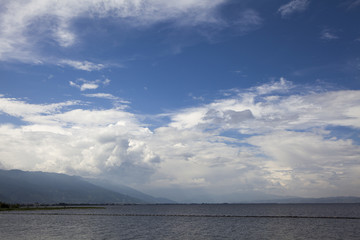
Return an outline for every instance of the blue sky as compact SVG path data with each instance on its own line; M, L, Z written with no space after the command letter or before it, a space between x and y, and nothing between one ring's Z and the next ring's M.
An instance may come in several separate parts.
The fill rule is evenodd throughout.
M1 0L0 5L0 168L59 172L103 179L128 185L148 193L181 201L238 201L245 195L252 199L274 196L322 197L344 195L360 196L360 140L360 31L358 27L360 7L360 1L274 0L270 1L192 0L177 1L155 0L114 1L96 0L67 1L33 0Z

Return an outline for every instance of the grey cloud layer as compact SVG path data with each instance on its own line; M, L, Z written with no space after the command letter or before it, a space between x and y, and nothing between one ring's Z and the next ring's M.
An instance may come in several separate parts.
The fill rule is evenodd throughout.
M309 196L348 195L359 195L357 187L360 183L360 149L358 144L351 139L339 138L327 128L342 126L359 133L360 123L360 91L322 91L316 92L293 84L285 79L280 80L246 90L238 91L233 95L196 108L183 109L177 112L164 114L171 118L168 123L152 131L138 120L142 117L118 108L103 110L86 110L81 108L81 103L76 101L46 105L31 104L21 100L1 97L0 112L24 120L26 124L18 126L4 124L0 125L0 153L1 165L7 168L19 168L27 170L38 170L62 172L90 176L106 177L147 191L172 187L179 187L183 189L200 189L221 194L252 190L276 194Z

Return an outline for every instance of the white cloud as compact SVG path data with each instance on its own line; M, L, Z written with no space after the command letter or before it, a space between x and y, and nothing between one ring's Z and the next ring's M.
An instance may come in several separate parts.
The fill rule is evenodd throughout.
M293 88L292 82L286 80L285 78L281 77L279 81L272 82L268 84L264 84L255 88L258 93L258 94L262 95L267 94L273 92L286 92Z
M110 79L106 79L102 82L104 86L106 86L110 84L111 80Z
M43 0L13 0L2 3L2 12L0 18L0 60L5 61L18 61L34 63L50 62L57 65L57 61L49 60L55 58L51 56L44 56L36 46L42 41L46 40L53 41L63 48L68 48L79 42L73 25L73 21L80 17L89 18L105 18L109 17L118 19L124 23L134 26L149 26L158 22L171 20L180 25L194 26L206 23L214 23L218 22L214 9L226 0L199 0L178 1L156 0L126 0L122 1L96 0L82 0L78 1L66 0L61 1ZM104 67L100 64L95 64L88 62L81 62L70 60L61 60L60 64L70 65L76 68L88 71L93 70L98 70Z
M97 64L87 61L78 61L70 60L66 59L68 60L62 60L58 62L59 65L63 65L72 67L79 70L89 71L100 70L106 67L104 64Z
M121 175L123 170L130 167L133 171L142 169L151 170L155 167L158 161L157 156L144 146L144 148L137 148L133 145L143 143L141 139L145 139L150 132L144 128L123 124L120 117L117 123L104 125L104 127L97 127L94 125L77 125L71 128L57 127L51 128L43 124L35 126L33 125L16 128L8 126L1 126L1 135L7 138L8 143L6 148L2 145L0 152L5 167L33 170L64 172L72 174L77 174L85 176L91 176L105 174ZM132 182L140 182L145 180L146 176L135 176L143 179L136 179L134 175ZM80 118L86 111L75 113L74 117ZM5 139L2 138L1 142L4 144ZM98 116L90 113L92 117ZM106 117L111 116L107 114L102 117ZM131 133L135 130L136 134Z
M195 96L191 93L190 93L187 95L193 99L194 100L199 101L203 101L206 99L202 96Z
M338 34L337 36L335 32L335 31L327 28L325 29L321 32L321 39L328 40L335 40L339 38Z
M54 34L54 38L58 43L60 46L65 48L68 47L72 46L76 41L76 37L75 34L70 31L67 26L70 24L62 23L63 26L59 26L55 32Z
M81 88L79 87L81 86L72 81L69 81L70 86L75 87Z
M139 124L134 115L117 109L101 110L90 110L78 109L68 110L63 107L75 104L70 102L46 105L34 105L15 99L1 98L1 112L17 117L26 122L23 126L15 126L4 124L0 125L1 144L0 149L1 162L5 168L17 168L21 169L63 172L85 176L107 174L117 176L118 174L126 176L135 172L126 172L128 169L139 172L138 179L132 179L133 182L141 182L146 180L149 172L150 174L159 162L159 157L150 150L144 141L152 132Z
M310 127L322 127L330 125L337 126L343 126L356 128L360 127L360 119L358 105L360 102L360 97L358 91L343 90L344 91L311 92L311 90L301 89L309 94L289 94L295 91L297 86L282 78L278 82L274 82L249 89L244 92L240 92L235 96L226 99L218 100L210 104L195 108L191 108L185 109L180 112L171 115L172 121L170 126L180 129L202 128L229 129L236 129L243 133L263 133L275 129L306 129Z
M89 90L93 90L98 88L99 86L99 85L92 83L85 83L81 85L80 90L82 91Z
M233 24L236 28L236 29L242 33L245 33L258 28L262 25L263 20L257 12L251 9L246 9L248 10L243 11L238 18L234 21L233 20Z
M269 181L278 183L286 189L288 194L293 195L300 195L312 197L316 197L319 191L328 196L332 196L334 191L342 192L340 186L349 186L346 188L356 188L357 180L350 176L352 171L350 166L354 167L359 163L358 158L360 155L360 149L358 145L354 145L351 140L331 139L326 139L322 136L314 133L308 132L281 131L261 136L252 137L247 141L251 144L259 147L264 154L270 158L265 163L265 167L272 173L267 176Z
M13 98L6 98L2 96L0 98L0 112L16 117L25 118L29 116L38 115L42 115L53 114L58 112L63 108L65 107L79 104L79 102L77 101L69 101L60 103L50 104L31 104L21 100Z
M83 94L83 96L95 98L101 98L105 99L112 100L114 104L117 108L126 108L130 102L122 99L118 97L111 94L105 93L96 93L94 94Z
M81 91L92 90L96 89L100 87L100 85L107 86L109 85L111 81L109 79L101 80L90 81L80 78L81 79L77 79L74 83L73 81L69 81L69 85L73 87L79 88Z
M321 131L329 127L342 126L351 128L355 131L360 128L360 96L359 91L335 91L315 92L311 89L301 88L282 78L279 82L274 82L249 89L245 91L240 91L237 95L195 108L184 109L180 112L171 114L171 122L167 128L159 128L155 133L154 138L162 135L165 141L161 142L160 157L165 160L162 166L169 164L166 171L171 173L171 168L178 169L197 168L196 172L189 172L186 179L201 178L206 180L201 183L203 187L211 186L219 191L224 191L222 184L232 191L255 189L265 192L276 194L299 195L311 197L330 196L336 192L343 195L342 186L346 186L347 181L351 181L351 187L347 187L348 195L360 193L354 190L359 182L351 169L359 163L360 147L350 139L338 139L329 131ZM180 185L181 181L185 182L185 175L174 173L167 180ZM229 131L234 137L221 137ZM242 179L236 178L241 172ZM236 181L238 189L233 188ZM173 159L170 164L166 159Z
M172 188L183 191L172 192L171 196L181 201L189 193L205 198L207 193L219 194L212 199L229 200L232 193L240 193L252 191L283 195L296 195L317 197L335 195L360 195L358 188L360 170L359 166L360 150L357 140L338 136L331 131L332 127L342 127L358 133L360 128L360 93L355 90L317 91L294 84L285 79L247 89L239 90L235 94L200 106L162 115L170 118L168 123L150 130L140 120L140 116L116 107L108 109L91 109L87 104L86 109L77 102L69 102L37 105L19 99L0 97L0 112L20 119L26 123L16 126L4 123L0 125L0 164L6 168L18 168L26 170L37 170L61 172L86 176L100 176L150 192L159 192L163 189ZM105 93L85 94L88 97L98 97L116 101L117 97ZM170 196L163 192L163 196Z
M360 0L353 0L353 1L348 3L349 5L348 9L349 8L350 9L358 7L360 4Z
M105 93L98 93L94 94L84 94L84 96L89 97L102 98L112 100L118 100L119 98L111 94Z
M286 4L281 6L278 10L282 17L287 17L291 15L296 12L301 12L306 10L310 2L309 0L293 0Z

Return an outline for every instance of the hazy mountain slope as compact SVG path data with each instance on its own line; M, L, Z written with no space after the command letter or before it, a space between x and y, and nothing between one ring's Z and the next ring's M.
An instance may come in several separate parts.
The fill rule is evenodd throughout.
M259 201L261 204L261 202L274 203L300 203L298 204L305 203L360 203L360 197L353 197L351 196L347 197L342 196L338 197L334 197L318 198L303 198L297 197L291 198L277 199L265 201Z
M140 199L148 203L175 203L175 201L169 200L171 199L161 198L157 198L139 191L133 188L119 184L110 183L110 182L104 180L94 179L86 179L86 181L88 181L93 184L107 189L116 192L124 194L135 198Z
M105 189L87 182L79 177L53 173L39 172L28 172L17 170L0 170L0 201L3 201L17 203L35 203L35 202L48 204L65 202L63 203L142 203L143 201L132 197Z

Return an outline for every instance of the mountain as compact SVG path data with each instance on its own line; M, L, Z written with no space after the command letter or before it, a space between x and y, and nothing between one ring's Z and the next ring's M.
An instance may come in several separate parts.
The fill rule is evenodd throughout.
M300 203L298 204L305 203L360 203L360 197L355 197L351 196L347 197L342 196L338 197L334 197L318 198L302 198L298 197L288 198L278 199L263 201L257 201L260 203Z
M284 198L278 195L268 194L258 191L239 191L228 193L221 193L209 191L205 189L199 188L180 188L175 186L171 186L173 187L162 188L152 192L153 195L157 195L162 196L165 192L167 197L174 200L179 203L252 203L265 200L281 199Z
M80 204L100 204L123 203L175 203L174 201L167 199L156 198L138 191L132 188L117 184L112 184L105 181L91 179L85 180L80 177L54 173L40 172L29 172L17 170L0 170L0 202L27 204L28 203L53 204L59 203ZM205 195L208 193L199 191L188 194L183 194L183 198L179 202L191 203L202 202L201 200L206 198L211 200L205 202L219 203L221 202L236 203L360 203L360 197L339 197L317 198L281 197L273 195L266 195L256 192L244 192L221 196L215 195ZM171 193L182 193L179 189L167 189L168 196L172 196Z
M135 198L140 199L148 203L154 203L158 204L165 203L176 203L175 201L165 198L158 198L141 192L135 189L119 184L109 182L109 181L97 179L87 179L85 180L93 184L112 191L128 195Z
M99 204L122 203L144 203L145 201L103 188L90 183L84 180L80 177L54 173L40 172L29 172L17 170L0 170L0 201L11 203L17 203L24 204L29 203L52 204L60 203L81 204Z
M265 203L276 203L293 204L300 203L298 204L307 203L360 203L360 197L347 197L341 196L337 197L317 198L303 198L295 196L284 196L265 193L256 190L240 191L225 194L221 194L214 192L207 191L203 189L199 188L188 189L184 189L172 187L173 188L163 188L151 194L157 195L161 195L165 192L167 197L173 199L179 203L221 203L236 204L243 203L241 204Z

